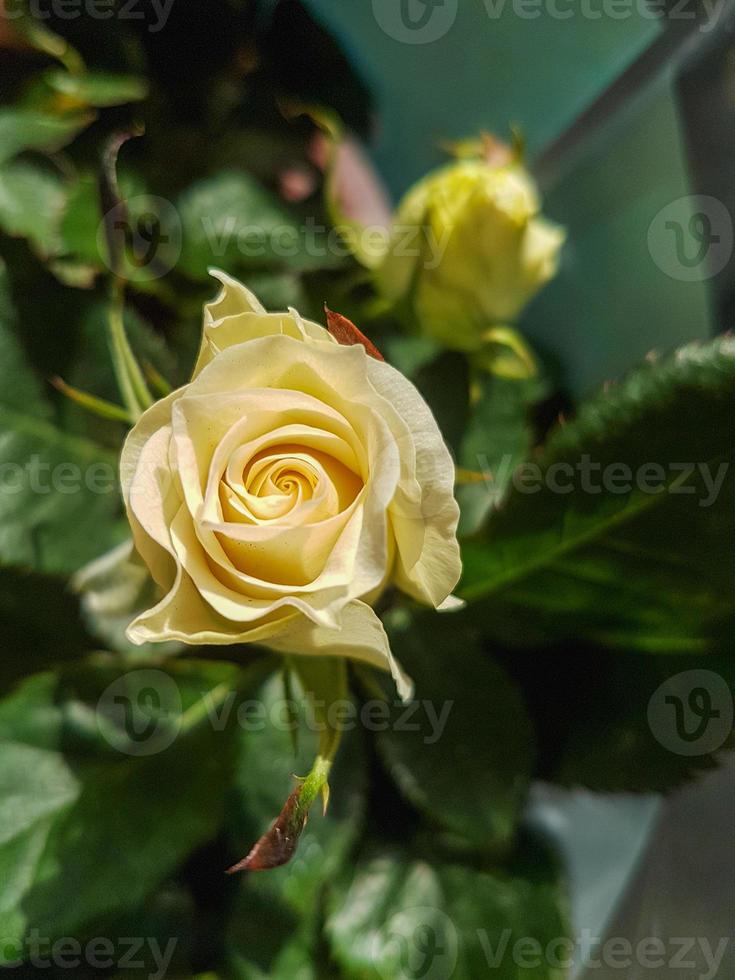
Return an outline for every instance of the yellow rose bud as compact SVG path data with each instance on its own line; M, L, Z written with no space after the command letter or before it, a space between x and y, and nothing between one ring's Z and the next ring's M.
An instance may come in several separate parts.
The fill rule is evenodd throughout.
M389 253L375 276L381 292L393 303L407 302L421 329L448 347L469 351L478 350L488 329L513 321L530 298L557 272L559 250L565 238L563 230L539 216L540 204L536 188L528 172L517 161L498 166L476 159L458 161L426 177L410 190L398 208L393 227Z
M390 582L423 603L439 607L449 596L460 574L453 464L430 410L411 383L390 365L369 356L362 345L342 346L321 326L302 319L296 311L269 314L245 287L218 271L223 290L205 309L203 341L192 381L148 409L131 430L122 453L121 484L136 547L164 594L164 599L133 621L127 635L135 643L175 640L193 644L261 643L285 653L349 656L392 671L405 697L411 686L393 660L385 632L371 605Z

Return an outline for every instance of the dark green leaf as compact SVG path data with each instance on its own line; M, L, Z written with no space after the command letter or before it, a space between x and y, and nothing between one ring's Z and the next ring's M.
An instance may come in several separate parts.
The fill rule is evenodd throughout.
M196 949L201 920L197 916L197 909L191 894L181 886L166 884L143 907L116 921L114 935L121 937L116 959L120 968L115 980L146 980L172 978L193 978L192 957ZM143 941L134 960L129 954L130 946L122 937L140 937ZM81 971L77 980L99 980L100 967L89 966L86 972ZM64 980L62 975L52 980Z
M0 387L0 402L9 409L20 410L41 420L49 418L51 408L45 403L41 384L26 361L23 351L17 337L17 318L13 307L8 284L7 270L4 263L0 259L0 376L2 380Z
M386 360L408 378L412 378L423 368L427 366L438 357L441 349L432 338L416 335L391 333L381 343L381 348Z
M456 455L463 437L469 414L470 381L467 362L464 357L453 352L445 352L435 360L421 367L413 380L416 386L431 407L443 436L446 442Z
M514 837L519 809L523 803L534 764L533 736L521 695L503 669L480 652L476 638L455 615L448 613L442 616L419 615L390 630L392 650L415 682L415 702L407 708L394 706L389 727L378 735L378 745L391 774L407 798L437 826L485 850L505 850Z
M194 977L191 959L198 940L197 928L199 924L192 897L185 888L167 883L139 909L117 917L113 927L103 922L90 938L66 937L59 941L39 936L35 970L32 961L26 968L26 974L21 966L15 971L17 976L36 976L41 974L48 980L65 980L72 975L75 980L99 980L100 976L122 980L148 980L169 978L179 980L189 980Z
M117 456L88 440L64 434L51 423L0 404L0 426L6 433L1 445L0 456L4 485L0 500L0 564L23 565L45 572L62 574L72 572L110 548L121 536L123 528L117 519L120 509L117 481Z
M364 857L329 893L326 930L334 957L348 980L401 980L406 977L423 977L427 980L472 980L489 975L502 980L555 980L566 975L563 965L570 949L548 948L551 940L563 940L569 935L559 887L543 856L534 852L533 859L506 871L485 871L426 859L414 859L396 852L384 851ZM562 956L562 969L556 961L556 956Z
M612 387L583 406L577 419L556 431L538 462L538 472L527 471L482 535L464 548L464 579L459 593L477 604L476 615L491 632L513 643L540 643L552 636L585 636L598 642L642 650L668 652L700 650L711 638L725 634L735 612L733 541L735 523L735 339L724 338L705 346L690 345L663 361L643 365L621 385Z
M326 980L325 975L320 972L310 953L298 940L292 941L285 940L282 946L277 952L265 972L241 954L234 954L229 962L229 970L227 976L232 980ZM213 980L213 978L202 978L202 980ZM271 918L269 926L274 924Z
M102 268L103 262L97 238L101 220L101 208L97 181L93 174L83 174L77 178L69 192L60 225L64 251L97 268Z
M16 679L86 653L92 644L81 623L77 601L63 584L53 578L16 569L2 568L0 572L0 620L3 624L3 635L5 647L9 654L0 658L0 689L7 690ZM38 615L38 608L43 608L43 616Z
M72 385L116 404L120 404L121 398L113 367L108 338L107 319L109 315L109 303L91 293L77 319L79 332L78 351L64 379ZM178 367L176 360L161 338L130 304L124 312L125 329L139 363L148 362L167 378L175 378ZM64 428L76 434L94 436L99 429L98 421L89 413L65 399L61 411ZM125 432L125 427L107 425L104 431L109 435L109 445L116 446L120 444Z
M247 275L246 279L248 288L252 290L267 310L284 310L291 306L301 311L305 304L305 299L301 279L298 275L290 273L262 273L258 271Z
M207 714L237 684L237 670L229 665L186 663L167 668L141 669L126 673L112 658L98 660L63 673L35 675L0 703L0 796L2 813L0 847L0 932L9 941L22 941L34 927L45 937L82 936L104 919L113 922L124 911L139 908L152 890L200 843L215 832L220 821L232 758L230 733L211 724Z
M32 109L24 109L4 106L0 111L0 163L9 160L17 154L26 150L56 151L72 140L74 136L91 122L93 117L89 114L76 113L63 116L54 116Z
M634 652L581 649L541 652L523 669L528 678L523 687L528 693L542 751L541 778L571 787L580 786L599 792L668 792L697 775L718 766L718 754L734 745L732 695L735 684L735 661L730 654L693 656L683 654L642 657Z
M117 482L117 455L103 449L90 440L68 435L55 426L37 380L29 368L14 336L14 318L7 291L4 270L0 268L0 348L5 355L0 363L0 427L5 435L0 442L0 564L24 566L46 572L71 572L111 547L119 534L114 519L120 510Z
M0 228L11 236L27 238L42 257L47 257L57 252L60 246L59 225L65 199L64 185L60 176L30 163L16 161L0 167Z
M309 237L305 233L303 224L298 217L246 172L223 171L215 176L193 184L179 199L178 206L183 235L181 255L176 268L193 279L207 279L209 266L217 266L230 270L264 269L274 267L294 270L327 267L334 265L335 257L328 251L326 234Z
M514 469L528 456L533 444L533 431L529 417L530 406L540 397L544 386L540 379L514 380L496 376L485 376L476 380L473 390L474 399L467 428L462 439L459 455L459 466L471 472L481 475L483 479L459 487L456 494L461 510L460 534L465 535L477 531L491 509L501 505L509 486Z

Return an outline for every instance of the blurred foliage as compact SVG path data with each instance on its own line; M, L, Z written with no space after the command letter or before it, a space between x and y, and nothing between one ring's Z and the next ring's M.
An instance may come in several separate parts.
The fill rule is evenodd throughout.
M528 788L535 777L605 791L666 791L716 763L715 748L691 759L662 747L646 719L648 702L663 680L703 666L732 679L734 499L730 470L710 507L700 471L687 477L695 493L672 493L671 463L731 464L735 445L735 345L728 338L653 362L575 410L515 335L492 347L482 365L402 327L375 295L365 271L331 233L329 188L366 168L352 152L346 172L324 171L323 134L303 105L327 107L354 137L370 137L371 97L336 44L297 1L199 0L134 8L122 0L110 6L114 20L89 15L8 18L0 35L0 604L7 643L0 666L0 925L6 966L35 930L48 939L147 936L136 970L106 968L80 963L74 976L151 976L174 938L167 976L205 980L398 980L410 976L479 977L505 941L531 936L542 944L569 935L564 876L553 855L523 827ZM82 600L68 587L71 576L127 538L115 477L124 424L89 414L48 383L55 376L104 400L120 403L106 337L110 259L100 200L100 161L112 135L145 130L120 149L117 178L129 215L117 229L127 256L126 329L149 378L184 384L198 346L202 303L213 292L206 269L214 263L243 278L269 308L292 306L321 321L324 303L352 318L427 398L458 463L467 610L438 617L388 594L383 609L395 652L416 680L417 703L400 708L392 692L364 670L351 671L351 705L356 713L370 703L384 725L355 724L340 748L328 814L312 813L294 861L272 873L226 878L223 873L265 831L313 760L317 739L282 666L251 650L131 649L121 636L126 619L151 590L125 552L88 573ZM552 491L547 476L587 456L597 464L662 465L667 476L661 493ZM499 980L566 976L548 960L528 967L506 951L495 973ZM524 459L536 464L543 487L529 494L512 479Z

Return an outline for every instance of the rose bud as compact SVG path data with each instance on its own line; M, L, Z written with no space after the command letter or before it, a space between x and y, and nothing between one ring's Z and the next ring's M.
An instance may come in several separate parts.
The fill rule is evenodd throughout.
M534 182L518 159L509 156L500 162L483 159L462 159L428 175L407 193L395 215L388 254L376 274L376 284L386 299L402 308L419 329L448 347L471 352L481 347L488 329L513 322L529 299L555 274L565 231L539 216L540 202Z

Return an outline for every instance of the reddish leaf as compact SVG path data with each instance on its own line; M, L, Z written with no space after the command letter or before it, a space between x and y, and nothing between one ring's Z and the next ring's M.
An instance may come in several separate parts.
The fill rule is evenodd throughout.
M299 786L290 795L279 816L270 828L257 842L246 857L228 870L227 875L243 871L256 871L273 869L289 862L294 855L308 816L308 809L300 805L301 786Z
M340 314L334 312L325 306L327 321L328 331L340 344L348 346L359 344L365 348L367 354L378 360L384 361L384 358L380 352L364 334L348 319Z

